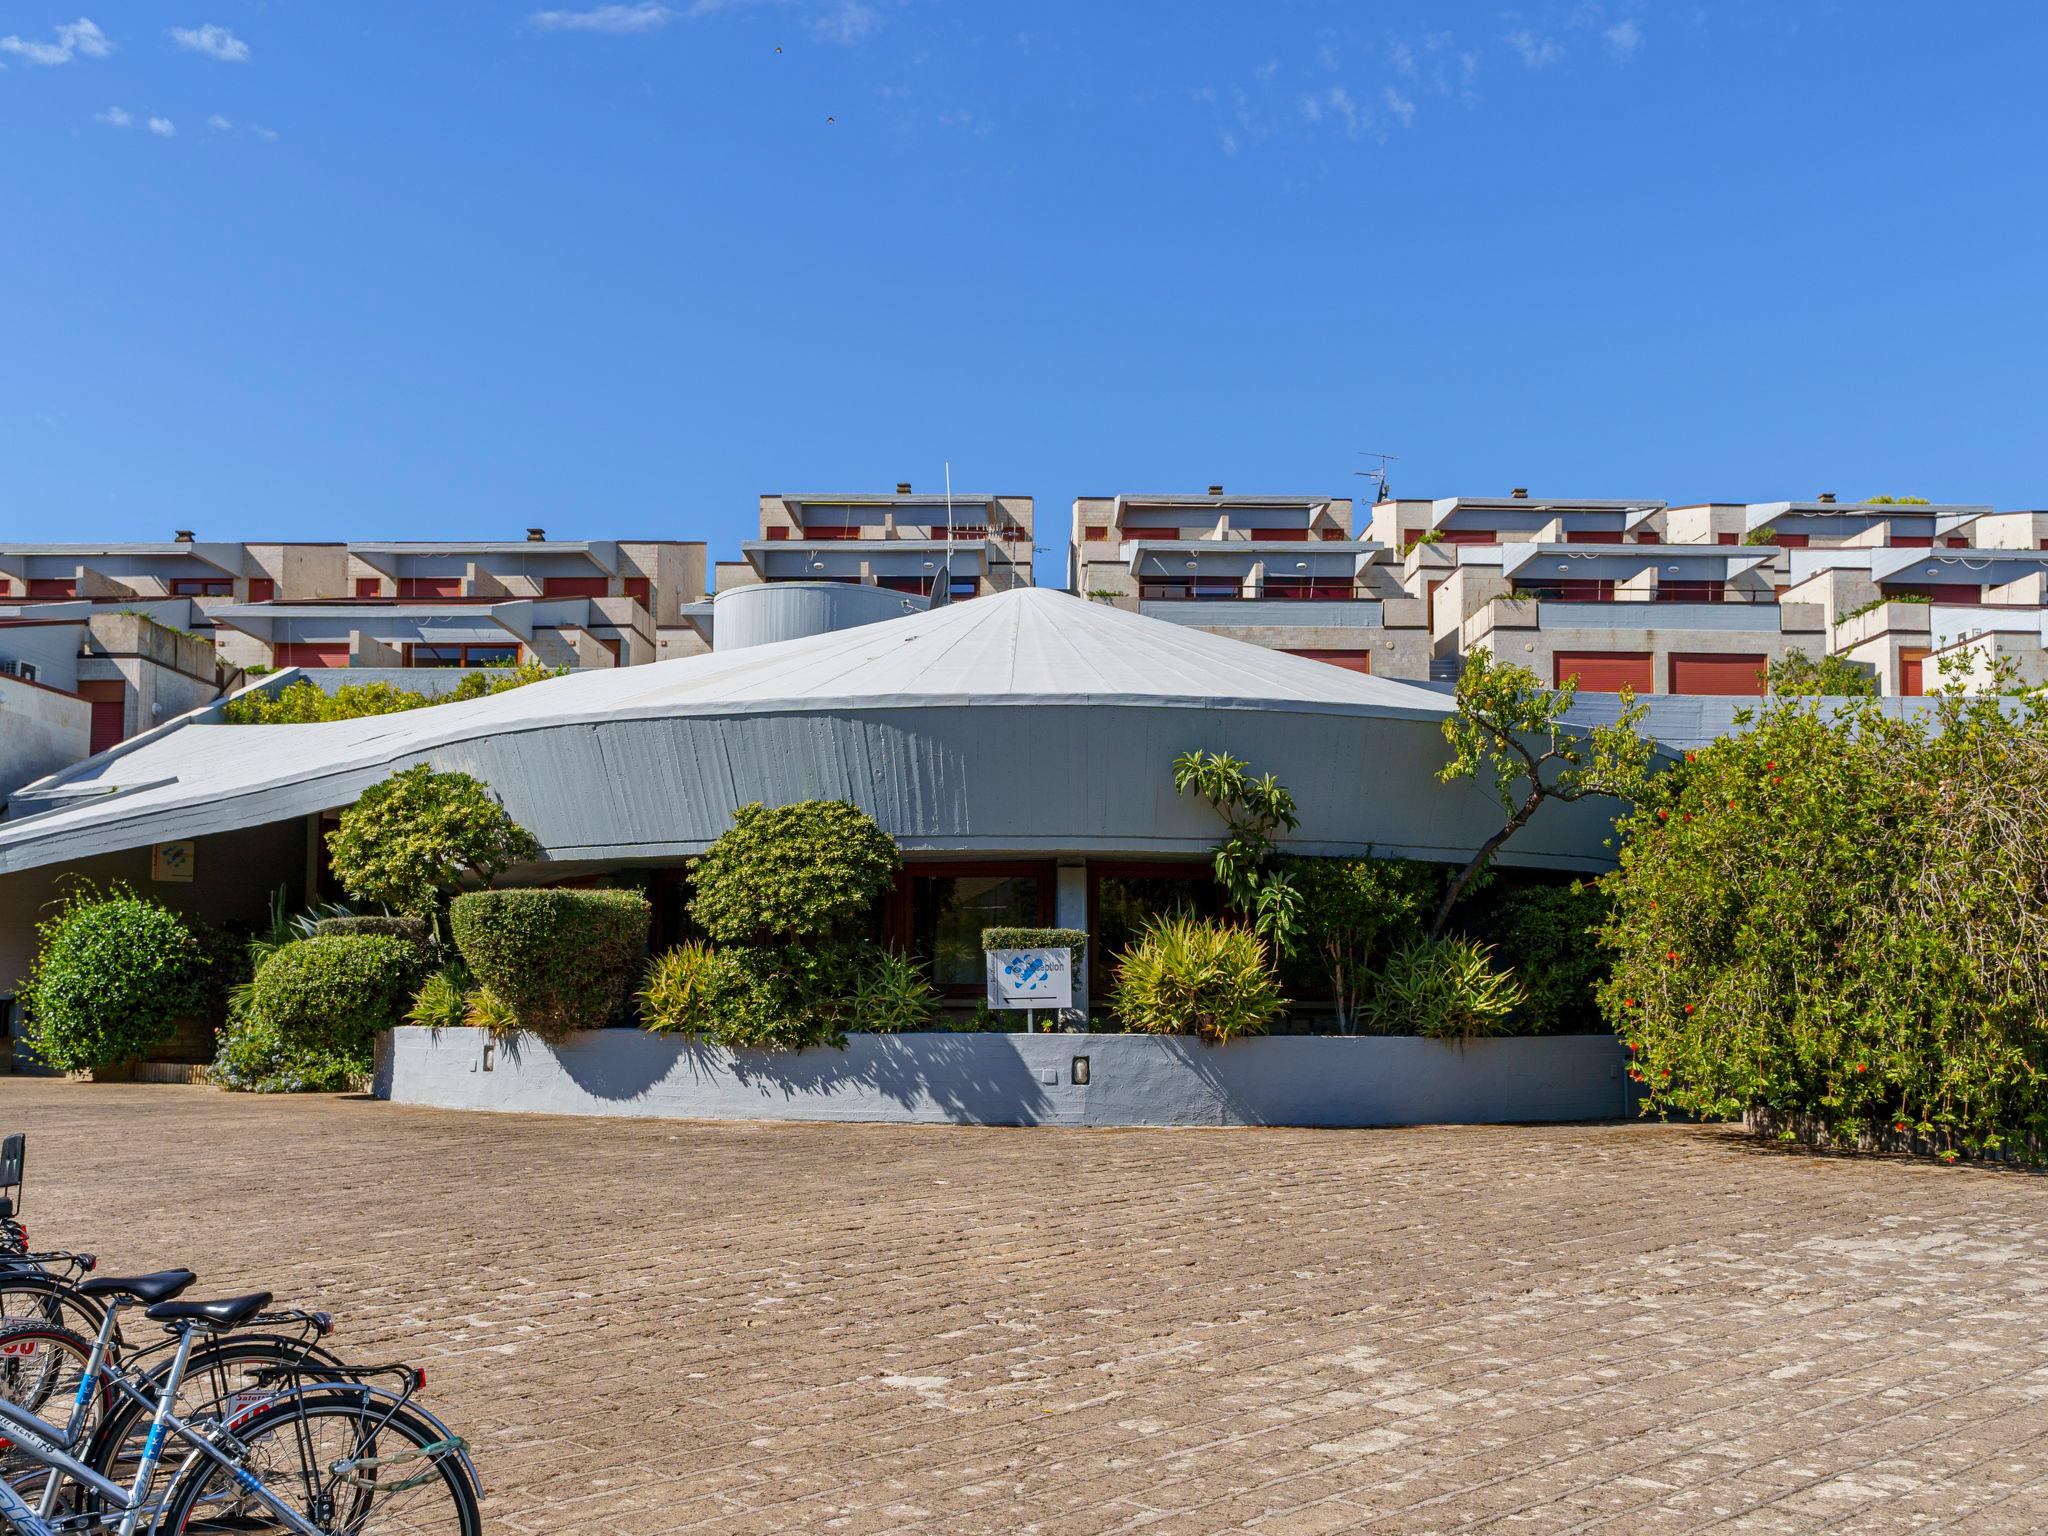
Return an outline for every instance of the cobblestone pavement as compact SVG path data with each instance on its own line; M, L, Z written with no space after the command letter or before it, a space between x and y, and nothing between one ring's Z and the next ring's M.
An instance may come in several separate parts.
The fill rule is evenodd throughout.
M1892 1161L1829 1159L1760 1146L1729 1132L1644 1126L1329 1132L1089 1132L695 1124L468 1115L344 1099L236 1098L205 1089L2 1080L0 1127L31 1133L26 1213L37 1242L95 1247L110 1270L190 1263L204 1294L258 1285L340 1313L345 1350L429 1365L429 1401L477 1444L491 1531L966 1533L1223 1532L2038 1532L2048 1527L2048 1178Z

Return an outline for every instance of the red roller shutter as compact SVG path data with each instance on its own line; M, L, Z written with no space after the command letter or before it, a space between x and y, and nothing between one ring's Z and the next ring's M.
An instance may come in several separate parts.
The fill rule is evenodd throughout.
M590 577L548 577L543 579L543 595L548 598L567 597L603 597L608 595L608 579L602 576Z
M458 598L462 596L463 576L447 576L403 577L398 580L398 596L403 599L433 599Z
M346 641L325 642L278 643L273 648L273 664L280 668L294 666L312 668L347 667L349 663L349 645Z
M79 684L78 694L90 704L89 753L96 754L107 750L125 740L125 701L126 685L118 681L86 681Z
M1902 649L1899 658L1900 680L1900 693L1904 696L1923 696L1925 692L1924 680L1925 662L1929 652L1923 649Z
M1308 649L1294 649L1285 653L1365 674L1371 673L1371 652L1362 650Z
M1586 692L1619 692L1624 685L1640 695L1654 692L1654 673L1651 653L1644 652L1577 652L1559 651L1553 655L1554 683L1560 685L1568 678L1577 676L1579 689Z
M1767 657L1755 654L1672 654L1669 665L1670 692L1674 694L1737 696L1762 696L1765 691L1762 674L1767 664Z

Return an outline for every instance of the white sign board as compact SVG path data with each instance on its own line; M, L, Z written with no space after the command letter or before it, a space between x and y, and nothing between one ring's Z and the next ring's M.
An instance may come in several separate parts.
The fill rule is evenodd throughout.
M193 841L185 840L152 845L152 866L151 877L153 881L181 883L192 881L195 859L195 849Z
M993 1009L1066 1009L1072 1007L1071 952L1065 947L1048 948L986 950L987 1005Z

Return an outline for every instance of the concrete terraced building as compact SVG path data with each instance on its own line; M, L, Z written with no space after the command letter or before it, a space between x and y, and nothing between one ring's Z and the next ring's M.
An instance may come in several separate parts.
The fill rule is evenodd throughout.
M1074 502L1069 586L1092 600L1374 675L1446 684L1478 648L1589 692L1721 696L1760 695L1767 671L1792 655L1838 657L1865 673L1883 695L1918 696L1950 675L1983 687L2002 661L2027 685L2048 682L2048 513L1891 501L1668 504L1662 501L1537 498L1520 489L1499 498L1381 499L1358 527L1346 498L1229 495L1214 485L1205 494L1084 497Z

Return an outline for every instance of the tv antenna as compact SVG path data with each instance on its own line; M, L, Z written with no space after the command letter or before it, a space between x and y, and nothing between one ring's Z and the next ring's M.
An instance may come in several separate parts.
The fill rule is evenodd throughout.
M1386 500L1389 480L1388 465L1398 458L1392 454L1366 451L1358 455L1378 462L1372 468L1356 470L1354 474L1374 481L1374 504Z

